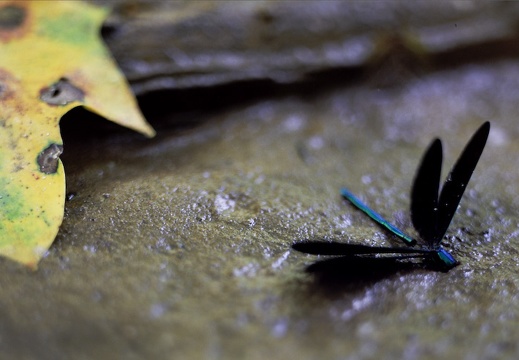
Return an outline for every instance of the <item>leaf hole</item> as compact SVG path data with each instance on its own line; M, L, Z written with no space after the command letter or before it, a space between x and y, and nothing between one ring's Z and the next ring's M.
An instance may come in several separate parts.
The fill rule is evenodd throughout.
M61 90L59 88L56 88L51 90L52 91L50 95L52 97L56 97L60 95L61 94Z
M57 105L62 106L74 101L82 101L84 98L84 92L73 84L66 78L62 77L56 82L50 86L41 90L40 93L40 99L50 105Z
M63 146L55 143L52 143L38 155L37 162L40 168L40 171L46 174L52 174L57 172L59 161L59 157L63 151Z

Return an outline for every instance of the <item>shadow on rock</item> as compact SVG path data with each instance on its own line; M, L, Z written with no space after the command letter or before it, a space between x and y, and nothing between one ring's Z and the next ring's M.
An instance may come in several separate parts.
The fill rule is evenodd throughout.
M424 264L408 261L403 261L399 258L393 257L382 257L378 258L355 256L343 256L341 257L334 257L317 261L306 267L306 272L314 275L314 281L313 285L328 293L330 295L337 293L358 291L373 284L384 279L393 277L397 274L404 274L415 270L424 268Z

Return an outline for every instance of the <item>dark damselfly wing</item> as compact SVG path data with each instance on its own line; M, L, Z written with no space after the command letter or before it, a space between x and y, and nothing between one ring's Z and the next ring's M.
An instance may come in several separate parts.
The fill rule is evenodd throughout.
M440 139L435 139L429 147L424 155L415 177L411 193L411 203L410 210L412 223L422 239L430 245L434 242L434 237L437 233L438 215L438 203L439 185L441 173L442 159L442 145Z
M486 143L490 129L490 122L485 122L475 133L466 146L447 178L443 186L439 197L438 206L438 222L434 239L435 246L440 243L446 232L456 211L462 196L474 170L479 160Z

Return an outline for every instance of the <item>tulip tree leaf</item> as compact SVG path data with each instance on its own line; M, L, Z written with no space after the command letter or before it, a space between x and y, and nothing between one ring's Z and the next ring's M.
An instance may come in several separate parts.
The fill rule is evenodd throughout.
M116 123L140 132L149 137L155 135L154 131L141 114L130 88L100 38L100 27L108 12L106 9L77 1L0 1L0 255L13 259L35 269L39 261L53 242L63 218L65 191L65 173L59 157L63 149L59 126L60 118L73 107L82 106Z

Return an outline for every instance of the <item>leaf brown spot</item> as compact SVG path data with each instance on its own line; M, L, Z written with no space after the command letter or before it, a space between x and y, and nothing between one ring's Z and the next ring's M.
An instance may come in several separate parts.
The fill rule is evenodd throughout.
M26 18L26 10L22 7L12 4L6 6L0 7L0 31L4 30L11 31L16 29L22 26Z
M63 146L53 143L45 149L38 155L37 162L40 168L40 171L46 174L52 174L56 173L58 166L58 160L60 155L63 151Z

